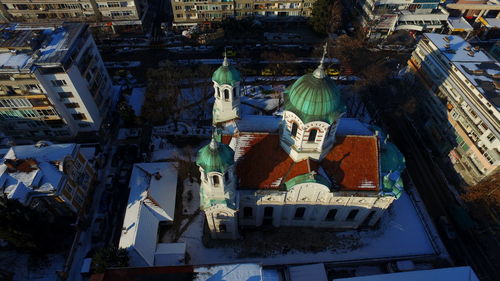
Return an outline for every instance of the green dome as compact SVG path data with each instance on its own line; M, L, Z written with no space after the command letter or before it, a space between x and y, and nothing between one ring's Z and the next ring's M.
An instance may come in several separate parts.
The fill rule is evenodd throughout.
M228 167L234 164L234 151L228 145L216 142L215 140L212 140L210 144L207 145L200 149L197 155L196 164L204 169L205 173L213 172L217 172L224 173Z
M225 58L222 66L221 66L213 73L212 77L212 81L216 81L219 85L226 84L233 86L234 86L235 83L240 81L240 73L237 69L230 65L226 58Z
M403 156L396 146L392 143L386 141L386 142L381 143L381 171L383 172L396 171L400 171L404 169L405 165L405 160Z
M322 121L331 124L337 119L339 115L345 111L345 106L342 102L340 92L334 82L329 77L325 75L321 64L314 73L304 75L297 80L290 88L285 91L285 109L294 113L305 123L313 121Z

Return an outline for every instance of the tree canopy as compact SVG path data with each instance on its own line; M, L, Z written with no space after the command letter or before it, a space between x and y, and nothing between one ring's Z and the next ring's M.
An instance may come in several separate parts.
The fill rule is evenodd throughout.
M114 246L108 246L98 250L92 257L92 269L93 273L102 273L106 271L106 269L114 267L128 267L129 263L129 258L127 250L122 248L118 248Z
M324 34L325 35L337 31L342 25L343 6L341 0L317 0L313 5L312 15L310 19L310 23L314 31L320 34Z

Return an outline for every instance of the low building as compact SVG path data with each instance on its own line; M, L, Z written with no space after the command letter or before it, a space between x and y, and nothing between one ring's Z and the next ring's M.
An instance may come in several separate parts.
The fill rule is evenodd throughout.
M129 184L130 193L119 243L119 247L127 250L130 257L130 265L134 267L147 266L155 266L178 265L183 264L186 247L185 243L163 243L158 235L161 226L171 225L174 220L176 201L177 177L177 171L171 163L160 162L162 163L137 163L134 166Z
M14 146L10 148L0 164L0 189L3 195L10 199L15 199L26 205L39 210L47 211L52 214L65 216L75 214L82 210L96 175L94 168L94 160L95 148L76 144L53 144L49 142L39 142L35 145Z
M436 281L446 280L463 281L478 281L480 280L470 266L464 266L462 267L456 267L444 268L428 270L420 270L414 271L385 274L371 275L355 277L341 278L336 278L332 280L336 281L413 281L417 280Z
M498 170L500 163L500 63L477 47L473 47L461 37L426 33L418 44L409 61L409 68L416 72L428 89L428 94L421 100L425 111L425 127L438 151L450 158L456 169L469 184L473 184Z
M449 13L439 5L440 0L411 0L407 1L399 0L358 0L357 5L363 16L363 25L368 31L367 36L372 39L379 39L384 38L398 30L405 30L421 32L436 32L441 30L446 26Z
M114 32L127 32L142 31L142 27L148 6L148 0L142 0L105 1L95 0L36 0L32 1L18 0L0 0L0 11L6 20L12 22L45 23L50 23L60 24L63 22L82 22L90 24L93 27L97 27L105 31Z
M191 1L171 0L173 16L173 26L184 26L195 25L199 23L214 21L220 21L227 17L231 17L242 18L247 16L268 17L293 16L310 17L312 13L312 6L315 0L293 0L271 1L228 0L207 2L205 1Z
M0 45L0 129L7 135L17 139L57 139L62 140L78 136L94 136L101 126L110 108L112 92L112 82L87 25L80 23L58 25L37 26L14 24L0 26L0 34L2 38Z
M343 117L345 110L340 91L332 80L326 75L322 61L316 70L299 78L285 92L285 105L282 117L241 115L239 109L241 93L240 74L225 58L223 65L216 70L212 76L215 99L213 110L213 123L220 128L220 133L214 134L210 143L199 150L196 162L200 171L200 208L204 212L211 237L217 239L238 239L239 229L267 225L271 226L312 227L339 229L356 229L363 225L374 226L394 200L401 195L403 187L400 173L405 169L404 158L395 145L389 142L379 128L363 124L356 119Z

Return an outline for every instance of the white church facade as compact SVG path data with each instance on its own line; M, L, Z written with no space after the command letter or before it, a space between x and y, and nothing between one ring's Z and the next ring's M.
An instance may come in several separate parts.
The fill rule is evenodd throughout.
M200 206L213 239L237 239L241 228L268 225L272 226L317 227L340 229L356 229L362 225L373 226L403 191L401 172L405 169L404 158L395 145L391 143L379 128L362 123L356 119L344 117L345 109L340 92L334 82L325 73L322 62L313 73L302 76L283 92L285 101L282 117L240 115L239 107L241 94L240 73L225 58L222 66L213 73L215 102L213 112L213 122L219 129L209 144L199 150L196 161L200 171Z

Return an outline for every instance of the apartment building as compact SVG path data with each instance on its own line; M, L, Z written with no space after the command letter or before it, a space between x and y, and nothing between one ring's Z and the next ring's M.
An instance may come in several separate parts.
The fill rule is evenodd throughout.
M418 44L409 61L409 68L416 72L428 89L428 94L422 101L427 114L425 128L431 136L435 146L442 154L447 154L456 169L470 185L499 170L500 160L500 63L479 48L472 46L461 37L427 33Z
M41 141L34 145L12 146L2 160L0 166L0 190L2 195L10 199L17 200L23 204L42 211L46 211L54 215L69 215L77 213L82 209L96 174L94 167L94 161L95 147L87 147L77 144L54 144L45 141Z
M248 16L279 17L277 16L298 16L307 17L311 16L312 10L312 5L316 0L280 0L276 1L270 0L213 0L209 1L203 0L171 0L173 15L173 26L187 26L208 21L219 21L226 17L231 17L242 18Z
M95 43L88 29L88 25L81 23L69 23L57 27L29 26L14 24L0 26L0 130L10 137L22 139L65 139L78 136L92 136L98 131L109 109L111 102L112 84Z
M447 23L449 13L443 8L439 6L440 0L358 0L357 5L363 16L363 26L367 29L369 38L374 39L384 38L398 30L402 30L432 32L440 31Z
M43 23L50 22L62 23L71 21L76 22L84 22L88 23L93 27L99 27L106 31L115 32L124 32L141 31L144 18L147 10L148 4L148 0L133 0L111 1L89 0L0 0L0 10L4 18L12 22L39 22Z

